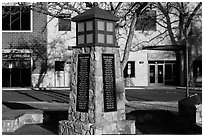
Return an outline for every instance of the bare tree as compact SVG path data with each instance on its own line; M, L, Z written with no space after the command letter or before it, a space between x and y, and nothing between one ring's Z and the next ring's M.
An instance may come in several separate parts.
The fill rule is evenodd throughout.
M172 44L180 46L187 41L190 27L196 16L199 16L202 3L197 3L197 6L190 8L187 5L191 3L175 2L165 2L161 3L161 2L156 3L152 2L100 2L99 7L109 11L121 19L117 22L116 29L116 41L117 46L119 39L125 39L124 47L123 51L121 67L123 72L129 57L130 52L138 51L143 43L150 43L156 39L160 39L154 46L163 40L167 37L171 38L170 39ZM58 18L63 16L61 15L68 16L65 14L61 14L64 13L75 14L79 14L85 11L91 7L93 3L87 2L51 2L45 3L41 2L35 3L23 2L19 2L15 4L22 6L27 6L33 11L48 15L52 17L47 23L48 23L54 18ZM157 15L157 24L165 29L162 31L158 30L158 35L154 35L147 41L138 41L136 42L133 40L135 36L135 27L138 20L142 13L151 8L154 8L160 11L160 14ZM125 37L120 35L119 30L122 29L127 33ZM45 31L47 26L45 26ZM174 18L171 17L174 16Z
M120 20L117 24L116 28L116 32L118 32L118 30L122 28L126 30L128 35L127 39L126 37L125 50L124 55L122 61L122 70L124 69L131 51L132 44L136 22L138 17L141 13L148 5L148 3L132 2L133 3L121 2L100 2L99 5L102 8L114 14L120 18ZM63 13L73 14L77 15L85 11L91 7L93 3L85 2L56 2L50 2L46 3L42 2L33 3L25 2L18 2L16 3L12 3L12 4L21 6L22 7L27 7L34 11L35 12L39 12L39 13L51 16L50 21L49 19L44 27L43 31L45 31L47 27L47 25L52 19L57 18L61 18L62 16L66 17L67 15ZM14 11L5 11L8 13L3 13L4 15L9 14L11 13L9 12L16 12ZM36 51L36 49L32 48L33 46L29 47L33 49L32 50ZM42 81L43 76L39 81L38 86L41 80ZM116 38L117 39L119 39L118 34ZM43 71L43 73L41 74L43 74L47 71ZM37 41L39 40L35 40L35 42ZM18 12L20 11L15 11Z
M187 82L192 81L189 83L194 84L195 82L193 79L193 64L193 59L191 50L194 49L196 50L201 49L202 44L197 42L197 45L196 45L192 43L191 42L196 40L201 41L202 36L200 31L199 33L198 31L202 21L201 18L202 12L201 5L202 7L202 2L193 3L185 2L168 2L166 3L156 3L156 6L161 13L162 13L159 20L163 22L162 26L160 23L159 25L166 29L173 45L182 47L182 45L184 49L187 49L186 52L188 52L189 56L188 61L187 59L188 64L184 65L190 68L186 70L188 74L189 72L190 77L188 78L187 76ZM179 52L176 52L177 61L180 61L180 56ZM192 37L194 37L194 40L193 39ZM188 48L189 45L189 49L186 48Z

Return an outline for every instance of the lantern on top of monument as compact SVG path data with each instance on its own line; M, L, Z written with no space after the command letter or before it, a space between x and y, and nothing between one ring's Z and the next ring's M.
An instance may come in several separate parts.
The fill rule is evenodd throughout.
M83 13L76 16L72 18L72 21L76 22L76 40L77 46L115 46L115 22L119 20L118 17L115 16L107 11L103 10L99 8L97 3L95 1L92 8L88 10Z

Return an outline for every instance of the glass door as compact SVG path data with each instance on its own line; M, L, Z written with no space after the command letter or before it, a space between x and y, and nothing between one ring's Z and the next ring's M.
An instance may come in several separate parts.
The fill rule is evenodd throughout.
M149 65L149 83L151 84L155 84L155 73L156 75L155 70L155 65L153 64L154 65Z
M159 85L163 85L164 83L164 64L149 64L149 84L152 85L156 85L154 86Z
M157 84L163 84L164 82L164 72L163 74L164 70L162 69L164 69L163 65L164 67L163 63L162 65L158 64L157 67Z
M30 87L31 85L31 73L30 60L26 61L28 60L19 61L19 60L6 61L8 60L3 60L2 63L2 87ZM8 67L12 62L12 67Z

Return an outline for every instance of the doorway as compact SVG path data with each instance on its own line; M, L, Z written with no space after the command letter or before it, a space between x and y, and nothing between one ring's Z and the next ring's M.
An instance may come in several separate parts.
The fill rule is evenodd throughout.
M149 64L149 84L153 86L155 86L164 85L165 81L164 83L164 64Z
M30 61L15 61L17 60L9 61L3 60L2 63L2 87L31 87L31 72ZM14 64L12 68L7 67L10 62L12 62ZM25 66L22 64L26 64Z

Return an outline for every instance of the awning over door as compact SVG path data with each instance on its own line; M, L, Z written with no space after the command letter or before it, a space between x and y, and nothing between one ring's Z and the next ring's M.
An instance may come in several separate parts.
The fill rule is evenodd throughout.
M185 46L184 45L180 46L182 45L177 46L179 45L175 46L176 45L160 45L158 46L148 46L141 48L144 50L160 50L171 51L175 51L184 50L185 48Z

